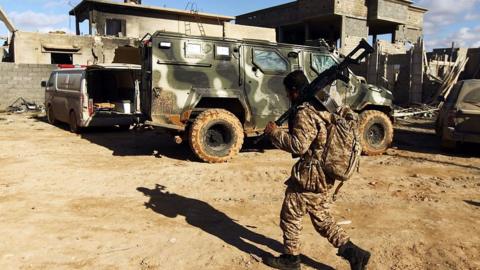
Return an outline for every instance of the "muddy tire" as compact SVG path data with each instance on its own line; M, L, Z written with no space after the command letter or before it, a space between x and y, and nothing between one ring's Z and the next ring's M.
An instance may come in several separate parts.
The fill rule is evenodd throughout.
M393 134L394 134L392 122L386 114L379 111L369 110L361 113L360 118L359 129L361 140L361 144L363 149L362 154L369 156L374 156L383 154L390 146L393 140Z
M198 115L192 124L189 130L189 139L190 147L197 157L203 161L210 163L221 163L229 160L239 153L244 141L244 135L242 125L236 116L226 110L220 109L209 109Z
M52 125L56 125L58 123L54 115L54 114L53 110L51 106L48 106L46 114L48 123L50 123Z
M78 125L78 121L74 111L71 111L69 117L69 128L72 133L79 134L80 132L81 131L79 126Z

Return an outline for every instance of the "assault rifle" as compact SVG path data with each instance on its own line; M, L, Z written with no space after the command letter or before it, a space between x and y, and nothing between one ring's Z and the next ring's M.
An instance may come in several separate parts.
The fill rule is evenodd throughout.
M350 80L348 72L348 67L353 64L360 64L361 61L374 52L373 47L364 39L362 39L358 46L348 55L344 59L341 63L333 66L323 72L307 86L303 89L301 98L294 104L279 118L274 122L278 126L282 126L297 109L297 107L306 102L316 100L323 104L329 112L334 113L337 106L334 101L325 91L321 91L326 87L329 86L338 79L348 84ZM263 134L254 141L255 145L265 138L266 134Z

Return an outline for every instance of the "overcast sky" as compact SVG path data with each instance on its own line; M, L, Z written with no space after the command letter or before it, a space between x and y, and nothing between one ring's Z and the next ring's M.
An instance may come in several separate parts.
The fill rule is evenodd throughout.
M461 46L480 47L480 0L416 0L415 4L429 9L425 19L425 40L428 48L450 47L453 40ZM53 30L61 30L73 32L75 28L74 19L68 16L68 11L80 0L0 0L0 5L19 29L27 31L38 31L47 32ZM241 1L235 0L197 0L196 3L201 11L234 16L259 9L288 2L284 0L245 0ZM189 0L144 0L142 4L161 6L184 9ZM7 31L4 25L0 22L0 36L5 36Z

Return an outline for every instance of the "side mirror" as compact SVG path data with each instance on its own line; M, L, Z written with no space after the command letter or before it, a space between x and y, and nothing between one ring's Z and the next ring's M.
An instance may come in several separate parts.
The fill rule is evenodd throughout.
M41 83L41 87L44 88L48 87L47 86L47 82L46 81L42 81Z

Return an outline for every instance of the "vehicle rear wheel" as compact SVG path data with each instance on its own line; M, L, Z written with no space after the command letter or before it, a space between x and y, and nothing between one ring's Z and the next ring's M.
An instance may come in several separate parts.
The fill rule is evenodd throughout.
M363 154L370 156L380 155L386 152L386 151L390 146L393 140L393 126L391 121L388 116L384 113L379 111L371 110L363 112L360 116L359 130L361 139L361 143L363 150Z
M81 131L79 126L78 125L77 117L76 116L74 111L71 111L69 117L69 127L71 132L74 133L79 134L80 132Z
M52 124L50 125L55 125L57 124L57 120L55 118L52 106L48 106L47 111L47 119L48 123Z
M189 139L190 147L197 157L203 161L210 163L217 163L226 162L239 153L244 141L244 135L242 126L237 117L228 111L221 109L209 109L198 115L192 124L189 130Z

